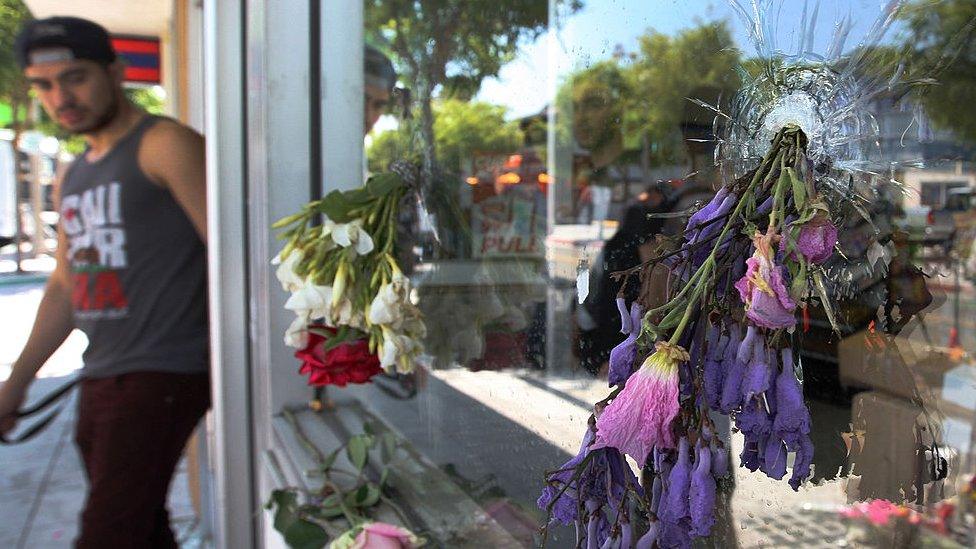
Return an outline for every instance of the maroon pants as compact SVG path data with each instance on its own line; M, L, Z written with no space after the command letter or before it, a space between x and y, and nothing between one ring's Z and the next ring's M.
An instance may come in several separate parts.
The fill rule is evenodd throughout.
M75 439L80 451L89 482L89 491L81 517L80 533L74 544L78 548L177 548L170 525L166 504L170 481L188 438L210 405L209 377L205 374L174 374L151 372L140 372L99 379L81 381Z

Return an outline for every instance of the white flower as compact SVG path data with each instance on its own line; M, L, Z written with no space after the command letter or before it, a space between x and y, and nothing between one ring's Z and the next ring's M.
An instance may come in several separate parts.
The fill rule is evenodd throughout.
M276 276L285 291L291 292L295 292L301 289L305 284L304 280L300 276L296 274L295 270L298 264L302 259L302 252L296 249L292 251L284 261L281 260L280 252L272 261L272 265L278 265L276 272Z
M297 316L285 332L284 341L287 346L300 349L305 347L308 341L307 320L304 316Z
M283 308L293 311L298 315L307 318L329 318L331 311L332 287L317 285L310 283L292 294L285 304Z
M343 247L348 247L354 245L356 252L360 255L366 255L374 249L374 243L369 233L362 228L362 221L357 219L349 223L343 224L336 224L331 227L331 236L334 242Z
M391 325L401 318L402 313L399 309L400 298L393 283L387 283L381 287L376 296L371 304L367 314L367 319L371 324L382 325Z

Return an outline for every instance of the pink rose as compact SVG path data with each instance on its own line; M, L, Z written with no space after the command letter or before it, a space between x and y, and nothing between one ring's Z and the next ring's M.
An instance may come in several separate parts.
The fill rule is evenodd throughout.
M831 257L838 238L838 230L829 219L819 216L801 227L796 243L796 248L810 263L817 264L822 263Z
M375 522L365 525L355 539L351 549L412 549L419 546L417 537L406 529L386 523Z

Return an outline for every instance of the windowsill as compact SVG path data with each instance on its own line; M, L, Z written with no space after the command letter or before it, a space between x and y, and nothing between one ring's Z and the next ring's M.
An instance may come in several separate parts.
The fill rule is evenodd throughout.
M515 547L519 543L480 506L460 489L445 473L424 458L397 433L401 448L396 459L391 462L387 485L391 498L411 522L405 526L424 536L453 547ZM324 479L314 473L317 467L314 449L326 455L340 446L351 435L364 432L364 423L369 422L380 431L391 430L388 425L365 410L356 398L338 393L333 398L336 406L334 410L317 413L309 409L291 410L302 433L316 449L307 447L293 425L280 413L273 418L272 425L276 446L266 460L265 465L277 487L298 486L312 493L321 491ZM394 523L403 523L393 506L381 502L376 508L374 515L377 520ZM351 468L343 451L335 463ZM381 472L369 464L369 474L377 479ZM379 450L370 455L371 463L379 463Z

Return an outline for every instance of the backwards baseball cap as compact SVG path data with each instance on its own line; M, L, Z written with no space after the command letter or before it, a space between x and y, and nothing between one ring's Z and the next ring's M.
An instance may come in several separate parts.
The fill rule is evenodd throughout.
M107 31L101 26L91 21L74 17L52 17L28 21L21 30L15 42L15 52L17 60L22 69L32 65L59 61L85 59L103 63L110 63L116 61L116 54L111 44Z
M396 84L397 76L392 63L389 58L377 49L366 44L364 54L364 73L366 85L374 86L380 88L388 90L392 90Z

